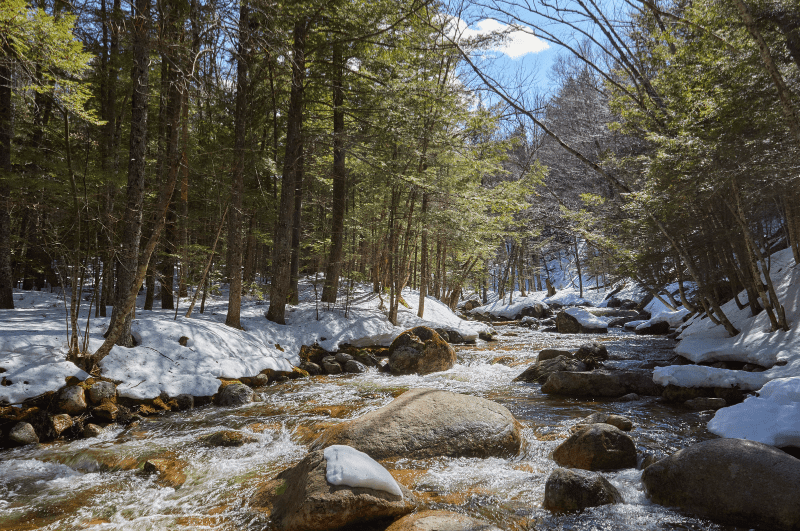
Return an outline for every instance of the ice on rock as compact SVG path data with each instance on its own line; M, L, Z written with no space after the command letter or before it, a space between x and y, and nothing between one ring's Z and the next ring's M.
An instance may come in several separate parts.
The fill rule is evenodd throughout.
M708 424L709 431L722 437L746 439L780 447L787 446L800 446L800 376L773 380L765 384L757 396L750 397L740 404L719 410Z
M368 455L349 446L343 445L332 445L324 449L324 457L326 461L326 479L330 484L366 488L384 491L402 497L402 492L397 482L383 466Z

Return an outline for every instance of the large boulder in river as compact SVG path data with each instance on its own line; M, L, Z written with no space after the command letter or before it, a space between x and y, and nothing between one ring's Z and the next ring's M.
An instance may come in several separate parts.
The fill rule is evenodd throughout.
M417 501L409 490L398 484L401 495L372 488L333 484L328 481L328 463L322 450L312 452L296 465L280 473L275 480L262 486L251 501L251 506L271 509L272 526L281 531L321 531L334 530L353 524L400 517L413 511Z
M516 377L513 381L521 381L531 383L537 383L544 384L551 374L561 371L581 372L587 370L587 366L581 361L563 355L555 358L547 359L543 361L538 361L529 367L522 373Z
M544 508L553 512L561 513L581 511L586 508L622 502L622 497L618 490L601 475L596 473L575 469L564 469L560 468L553 471L547 480L545 485Z
M433 329L421 325L404 332L393 341L389 350L389 364L391 373L395 375L416 374L427 374L450 369L456 364L456 351Z
M800 504L797 499L800 492L800 460L771 446L743 439L716 439L695 444L651 465L644 470L642 479L647 495L656 503L667 506L674 506L707 518L742 526L774 530L800 530Z
M219 406L228 407L235 407L247 404L253 402L255 397L254 391L248 386L242 383L236 382L225 385L225 386L217 397L217 402Z
M577 307L573 307L559 312L556 317L556 328L559 333L569 333L573 334L584 333L607 333L607 325L606 321L593 315L584 308Z
M625 468L632 468L636 466L637 457L635 445L630 436L612 425L601 423L589 425L573 434L555 449L552 457L559 465L587 470L609 470Z
M569 351L562 350L558 349L542 349L539 353L537 357L537 362L545 361L551 359L561 356L573 357L573 354Z
M327 429L312 445L312 449L320 449L334 444L347 445L366 453L375 459L403 457L417 459L440 456L457 457L488 457L517 455L522 444L521 426L505 407L483 398L430 389L413 389L404 393L387 405L353 420L338 424Z
M543 393L579 397L619 397L631 393L648 396L660 396L664 388L652 382L652 371L643 370L617 371L596 370L589 372L558 372L551 374L541 389Z
M438 510L427 510L405 516L388 527L385 531L501 531L497 527L487 522L473 518L463 514L450 511Z
M636 327L634 332L638 335L664 335L670 333L670 323L664 320L660 320L658 321L648 321Z

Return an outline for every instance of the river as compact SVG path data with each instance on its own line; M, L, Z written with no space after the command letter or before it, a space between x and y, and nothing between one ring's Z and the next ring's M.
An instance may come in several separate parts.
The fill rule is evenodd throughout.
M187 530L206 529L231 530L270 529L267 517L248 507L248 500L260 481L299 461L318 432L325 427L381 407L408 388L434 388L489 398L506 406L525 427L526 451L516 458L399 460L383 464L430 508L460 510L509 530L735 530L649 503L642 490L640 470L630 469L604 474L621 492L625 503L589 509L576 515L555 516L541 508L547 476L557 467L549 455L569 434L570 427L593 412L616 413L632 419L640 463L645 453L660 456L712 437L705 428L711 412L694 412L649 396L631 402L556 398L541 394L539 385L511 381L533 362L541 348L575 349L590 337L558 335L511 326L499 328L498 340L458 348L458 364L450 371L424 376L395 377L377 372L293 380L258 390L263 401L239 408L204 407L147 419L126 428L108 428L98 438L48 444L0 452L0 530L46 529L51 530ZM590 338L603 341L611 356L608 366L645 367L671 359L674 340L643 336L618 331ZM186 483L178 489L157 486L153 477L144 476L137 470L147 458L164 455L188 462ZM197 438L221 429L243 430L256 441L234 448L205 448Z

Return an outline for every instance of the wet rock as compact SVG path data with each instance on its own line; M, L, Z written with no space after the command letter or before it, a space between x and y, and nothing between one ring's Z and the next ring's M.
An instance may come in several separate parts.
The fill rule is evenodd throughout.
M635 393L629 393L627 394L622 396L617 399L617 401L622 402L627 402L636 401L641 399L641 396Z
M492 331L488 332L484 331L480 331L478 335L479 339L486 341L493 341L496 334L496 332Z
M481 302L477 300L469 300L465 302L463 307L465 311L469 312L470 311L481 306Z
M552 374L542 387L542 392L546 394L552 394L581 397L619 397L631 393L648 396L658 396L662 394L663 388L652 381L652 371L615 371L597 370L590 372L557 372Z
M456 361L456 351L432 329L427 327L419 326L404 332L393 341L390 347L389 362L391 373L395 375L416 374L427 374L447 370L453 367Z
M539 352L537 358L537 362L540 362L556 358L560 356L565 356L570 358L574 355L569 351L561 350L557 349L544 349Z
M88 423L84 425L83 432L83 437L89 438L99 436L102 432L102 427L92 423Z
M268 386L270 382L268 374L261 373L253 377L245 378L239 378L243 383L254 389L258 388L262 388Z
M9 434L9 440L16 445L22 445L35 444L39 442L39 439L33 426L27 422L18 422L11 430Z
M544 508L553 512L562 513L581 511L586 508L622 502L622 497L618 490L600 474L574 469L569 470L560 468L553 471L548 478L545 485Z
M232 383L225 386L220 393L217 399L218 406L229 407L235 407L248 404L254 401L255 392L245 384L239 383Z
M524 307L514 318L516 320L520 319L524 317L530 317L540 319L547 317L550 313L549 307L541 303L535 303L531 306Z
M92 403L99 404L106 400L111 400L116 399L116 387L113 383L105 381L95 381L89 389L89 397Z
M536 362L536 363L528 368L522 373L516 377L513 381L522 381L530 383L545 383L550 376L555 373L561 371L581 372L587 370L586 365L582 362L562 355L558 357Z
M271 515L272 524L280 531L325 531L338 529L350 525L361 525L377 520L393 519L411 513L416 506L416 499L410 491L401 485L402 496L368 488L329 484L326 477L327 465L322 449L312 452L296 465L282 472L272 481L263 486L250 501L250 506L267 508Z
M154 458L146 461L143 468L144 473L150 475L157 475L156 483L160 486L176 489L183 485L187 479L186 474L182 471L189 465L184 461L176 459L162 458Z
M565 311L561 311L556 315L555 324L556 328L559 333L575 334L584 333L603 333L607 332L607 327L594 328L583 326L579 320Z
M345 363L344 368L345 372L357 374L361 373L366 372L367 368L365 365L353 359L351 359Z
M67 414L58 414L49 417L50 424L49 427L52 434L53 438L57 438L63 433L70 429L73 425L73 419Z
M257 438L253 436L244 434L238 431L230 430L222 430L201 437L197 440L205 446L212 447L239 447L249 443L258 442Z
M592 470L611 470L625 468L632 468L636 466L636 450L634 442L627 434L615 427L608 424L601 423L589 425L573 434L555 449L553 456L554 460L562 466Z
M59 410L70 415L78 415L85 411L87 406L84 389L78 386L68 386L63 388L59 394L58 403Z
M192 409L194 408L194 396L187 394L181 394L174 398L176 403L177 409L182 411Z
M446 342L451 343L451 342L448 329L440 328L435 328L434 331Z
M684 402L685 406L695 410L714 410L726 407L727 403L723 398L699 397L697 398L691 399Z
M466 342L463 336L458 331L454 330L448 330L448 342L452 344L462 344Z
M520 326L524 326L536 330L539 328L539 323L535 318L531 317L523 317L519 323Z
M582 423L587 425L592 424L602 423L611 425L623 431L631 431L633 427L633 423L629 418L620 415L597 412L590 415L583 420Z
M595 342L582 344L574 356L575 358L585 363L590 368L596 368L600 366L601 362L609 359L609 355L605 345Z
M110 422L116 422L119 415L120 407L112 402L108 401L91 409L92 416L103 421Z
M666 321L659 321L657 322L648 324L648 325L641 328L637 327L634 332L638 335L661 335L668 334L670 330L670 324Z
M743 370L749 372L762 372L767 370L767 368L759 365L747 363L746 363L742 366L741 370Z
M675 506L703 517L722 522L763 529L793 531L800 529L800 504L797 497L800 486L800 460L793 457L771 446L756 442L739 439L716 439L695 444L651 465L643 471L642 480L647 494L653 502L667 506Z
M299 357L302 362L308 361L318 365L320 365L323 358L330 355L330 353L319 346L315 344L311 346L302 345L299 352Z
M323 374L323 369L317 364L313 362L307 361L303 361L300 366L300 368L306 371L311 375L318 375Z
M354 359L351 355L344 352L337 352L334 356L334 360L338 363L343 366L349 361L353 360Z
M501 531L497 527L487 522L473 518L463 514L450 511L440 510L427 510L408 515L396 521L384 531Z
M322 367L325 373L330 375L341 374L343 371L342 366L337 362L333 356L327 356L322 359Z
M366 453L374 459L404 457L416 459L439 456L460 457L479 457L508 456L518 454L522 444L521 427L506 408L494 402L478 397L430 389L412 389L404 393L387 405L353 420L341 423L326 430L312 445L312 449L320 449L335 444L347 445Z

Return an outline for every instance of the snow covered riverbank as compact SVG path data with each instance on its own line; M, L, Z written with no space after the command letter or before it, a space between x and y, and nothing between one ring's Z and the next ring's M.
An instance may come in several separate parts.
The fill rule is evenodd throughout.
M387 345L406 329L421 325L458 331L465 340L473 340L482 332L488 332L492 329L484 323L463 321L438 300L426 297L424 318L416 317L420 294L408 289L403 294L409 307L399 307L397 327L389 322L378 296L363 289L356 292L346 310L341 302L333 307L315 301L313 286L303 283L300 305L288 307L286 326L266 321L264 315L268 306L261 301L251 300L243 302L241 323L245 330L232 329L224 324L227 300L224 292L207 302L204 315L196 310L188 320L182 316L186 312L179 309L177 320L170 310L137 311L132 331L138 345L131 349L116 347L100 365L103 377L122 382L118 388L120 396L139 399L154 398L161 394L207 396L215 394L220 384L219 378L237 378L256 375L265 369L288 371L300 361L298 355L301 346L317 343L326 350L335 351L343 344L358 346ZM0 403L17 404L26 399L63 387L67 377L86 378L86 374L71 363L65 361L68 342L64 301L53 294L42 292L14 291L16 310L0 310L0 375L5 379L0 391ZM108 318L91 318L87 349L92 352L101 345ZM79 322L82 337L88 314L84 309Z

